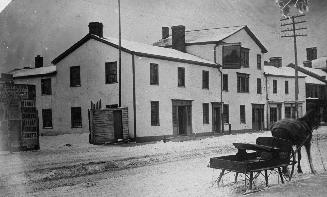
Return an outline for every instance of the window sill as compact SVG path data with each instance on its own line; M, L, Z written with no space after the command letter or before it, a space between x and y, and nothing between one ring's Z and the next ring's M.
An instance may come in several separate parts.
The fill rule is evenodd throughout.
M251 92L236 92L239 93L248 93L249 94Z
M43 127L43 129L53 129L53 127Z
M69 87L81 87L81 85L76 85L72 86L72 85Z
M75 128L82 128L82 126L74 126L76 127L71 127L72 129Z
M158 125L150 125L153 126L157 126L155 127L160 126L160 124Z
M149 84L152 86L159 86L159 84Z
M51 96L53 94L41 94L41 96Z
M119 82L112 82L108 83L104 83L107 85L108 84L117 84Z
M185 86L176 86L179 88L185 88Z
M201 88L204 90L209 90L209 88Z
M227 90L223 90L221 91L228 92L228 90Z

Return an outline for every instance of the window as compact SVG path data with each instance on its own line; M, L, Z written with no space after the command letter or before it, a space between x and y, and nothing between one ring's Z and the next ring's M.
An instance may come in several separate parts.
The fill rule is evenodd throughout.
M203 124L209 124L209 103L203 103Z
M161 125L159 123L159 101L151 101L151 126L157 126Z
M261 58L261 54L257 54L257 68L260 69L261 69L261 62L262 62Z
M289 90L288 81L285 81L285 94L288 94L289 92Z
M117 61L113 62L106 62L105 65L105 83L108 84L117 83Z
M52 110L50 109L42 109L42 116L43 124L43 128L51 128L53 127L52 122Z
M245 105L240 105L240 123L246 123L245 110Z
M209 89L209 71L202 71L202 88L205 89Z
M181 87L185 87L185 68L181 67L178 67L178 86Z
M261 80L260 78L257 78L257 94L262 94Z
M158 64L152 63L150 63L150 85L159 85L159 75Z
M224 123L229 123L229 105L228 104L224 104L223 107L223 117Z
M223 89L224 91L228 91L228 74L223 74Z
M241 67L249 67L249 49L245 48L241 48Z
M44 95L51 95L52 92L51 87L51 78L44 78L46 79L41 79L41 94Z
M277 80L273 80L273 93L276 94L277 94Z
M80 66L72 66L74 67L70 67L70 86L72 87L76 87L81 86L80 71Z
M72 128L81 128L82 126L82 122L81 107L71 107L71 124Z
M248 74L238 73L237 74L237 92L242 93L249 92L249 76Z
M240 59L241 53L241 46L239 45L230 45L228 46L223 46L223 68L232 69L237 69L241 67L241 57Z

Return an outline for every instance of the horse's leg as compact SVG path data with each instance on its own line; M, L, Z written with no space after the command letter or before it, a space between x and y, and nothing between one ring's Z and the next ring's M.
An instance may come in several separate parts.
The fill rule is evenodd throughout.
M309 140L306 144L305 142L305 146L304 144L306 150L309 162L310 167L312 174L316 174L317 173L313 166L312 162L311 151L311 143Z
M297 169L298 173L303 173L303 171L302 171L300 163L301 159L301 147L300 146L296 146L297 150L298 158L298 171Z

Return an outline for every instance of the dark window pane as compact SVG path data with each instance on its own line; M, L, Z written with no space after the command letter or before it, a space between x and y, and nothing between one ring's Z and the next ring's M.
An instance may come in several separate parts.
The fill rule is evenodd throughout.
M51 128L53 127L52 122L52 110L50 109L42 109L42 116L43 124L43 128Z
M246 123L245 112L245 105L240 105L240 122L242 123Z
M105 83L108 84L117 83L117 63L116 61L114 62L106 62L105 65Z
M45 79L41 79L41 94L46 95L51 95L52 91L51 88L52 90L51 85L51 78L47 78Z
M178 86L185 86L185 68L181 67L178 67Z
M277 80L273 80L273 93L275 93L276 95L277 91Z
M261 79L259 78L257 78L257 94L261 94L262 92L261 83Z
M243 93L245 92L249 92L249 75L247 74L237 73L237 92Z
M205 124L209 124L209 103L203 103L203 123Z
M223 89L224 91L228 91L228 75L227 74L223 74Z
M224 123L229 123L229 105L228 104L224 104L223 107L223 117Z
M159 75L158 64L150 63L150 84L153 85L158 85L159 83Z
M79 86L81 85L80 74L80 66L72 66L74 67L70 67L70 86L72 87Z
M161 125L159 123L159 101L151 101L151 126L157 126Z
M241 67L249 67L249 49L243 48L241 48Z
M82 122L81 107L72 107L71 110L71 120L72 128L78 128L82 127Z
M209 71L203 71L202 74L202 88L205 89L209 89Z
M285 81L285 94L288 94L289 92L288 85L288 81Z
M259 54L257 54L257 68L260 69L261 69L261 63L262 59L261 61L261 55Z
M241 67L241 57L240 59L241 53L241 46L239 45L231 45L229 46L223 46L223 68L236 68L236 69Z

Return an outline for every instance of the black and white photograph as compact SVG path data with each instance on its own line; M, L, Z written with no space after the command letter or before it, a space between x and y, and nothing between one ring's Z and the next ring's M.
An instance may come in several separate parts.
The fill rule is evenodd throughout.
M324 197L327 193L327 75L327 0L0 0L0 196L9 197L52 196L159 197L304 197L311 196Z

